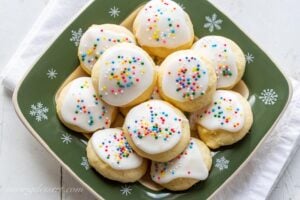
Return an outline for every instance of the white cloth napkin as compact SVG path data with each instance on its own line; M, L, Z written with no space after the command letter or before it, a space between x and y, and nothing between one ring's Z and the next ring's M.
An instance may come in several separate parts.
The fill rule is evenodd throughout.
M10 90L13 91L19 82L27 71L47 49L54 41L60 34L64 28L76 15L81 10L86 6L94 0L50 0L49 2L22 42L16 52L12 57L13 59L10 60L0 75L0 81L3 80L3 85ZM9 72L13 71L13 73Z
M300 98L300 82L292 80L294 92L292 99L284 115L269 137L263 143L250 160L228 184L216 194L215 199L265 199L268 195L288 163L299 144L300 126L300 102L296 100ZM72 20L81 9L93 0L66 0L62 1L56 0L51 0L48 4L16 52L13 56L0 76L0 80L3 80L3 85L10 90L13 91L24 74L37 60L60 33L65 26ZM11 71L15 73L8 73Z

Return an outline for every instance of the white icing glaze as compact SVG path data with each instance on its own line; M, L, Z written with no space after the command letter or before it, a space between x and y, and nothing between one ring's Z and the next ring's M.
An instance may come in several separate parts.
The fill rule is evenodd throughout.
M170 105L163 101L159 100L150 100L139 105L131 109L129 113L127 114L124 125L127 129L129 133L134 144L140 149L145 152L149 154L156 154L168 151L176 146L182 137L183 122L188 120L180 116L176 112Z
M238 71L236 61L236 57L234 53L231 48L231 45L228 39L220 36L206 36L197 41L193 46L192 49L196 50L204 56L204 57L212 62L216 72L217 78L217 88L227 87L233 85L236 81L238 75Z
M121 31L126 28L121 26L115 25L92 25L82 36L80 41L79 48L79 57L80 61L91 71L93 66L98 59L104 52L105 50L114 45L119 43L126 42L135 44L135 40L133 35L129 34L125 31Z
M164 72L162 75L162 90L165 95L175 100L183 102L187 101L191 101L205 94L208 86L209 80L209 76L208 69L201 58L199 58L199 55L193 51L189 50L178 52L167 57L165 61L163 62L162 67L164 67Z
M187 22L188 18L189 18L182 8L178 4L173 1L167 0L153 0L148 2L144 7L139 13L136 19L134 26L139 43L143 46L157 47L174 48L178 47L187 43L192 40L194 35L193 30Z
M127 44L119 44L107 50L102 56L100 60L96 64L100 65L100 71L99 82L98 84L100 96L104 101L111 105L118 106L123 106L131 102L137 98L151 86L154 80L154 64L150 57L148 57L146 53L136 46Z
M210 130L217 130L221 129L232 132L236 132L241 130L244 125L245 117L243 105L241 101L235 92L228 91L224 90L217 90L213 98L213 100L209 107L202 112L198 117L197 123L206 128Z
M209 171L204 161L202 153L197 144L195 139L192 138L188 146L182 153L172 160L168 162L156 162L152 161L151 170L151 177L153 181L160 184L164 184L178 178L191 178L199 180L204 180L208 177Z
M99 132L94 133L91 139L93 149L100 158L104 162L114 169L121 170L126 170L138 168L142 163L143 159L134 152L127 141L122 130L116 128L107 129L98 131Z
M64 121L72 125L79 127L84 130L91 132L99 129L110 128L111 122L112 112L114 108L100 100L98 96L97 96L93 87L91 78L87 77L82 77L76 79L69 83L70 84L62 99L61 106L61 115Z

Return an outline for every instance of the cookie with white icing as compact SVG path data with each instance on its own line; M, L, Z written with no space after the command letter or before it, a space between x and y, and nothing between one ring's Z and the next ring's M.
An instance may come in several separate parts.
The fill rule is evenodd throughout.
M136 44L134 35L130 31L124 27L119 25L111 24L104 24L100 25L93 25L87 29L87 30L81 37L78 49L78 55L81 67L90 75L93 67L93 66L100 57L105 51L107 49L119 43L125 43L123 42L129 43Z
M155 86L152 93L150 99L152 100L156 100L154 99L158 100L161 100L161 95L160 97L159 91L157 86ZM132 107L123 107L119 108L119 109L123 116L126 116Z
M102 129L109 128L114 119L116 115L116 108L107 104L101 100L97 95L92 83L92 79L89 77L81 77L73 80L66 85L62 90L58 97L56 108L58 116L60 120L64 125L73 130L77 132L87 133L91 133L97 130Z
M187 49L191 47L194 40L194 32L192 23L188 15L176 2L169 0L152 0L147 3L141 10L138 14L134 22L133 27L133 32L137 39L138 44L144 49L152 55L163 58L173 52L178 50Z
M192 48L200 53L207 59L212 62L216 72L217 76L217 89L230 89L234 87L241 79L244 73L245 69L246 62L244 54L240 47L233 41L227 38L220 36L205 36L197 41Z
M146 173L147 169L147 160L143 158L136 154L130 146L126 139L122 130L117 128L112 128L110 129L106 129L95 132L89 141L87 147L87 156L89 164L99 172L103 176L109 179L125 183L130 182L134 182L138 180Z
M132 108L126 116L123 128L127 139L132 148L141 156L156 161L163 162L168 161L174 158L184 150L188 144L190 136L189 122L182 112L167 102L160 100L150 100Z
M252 112L251 107L248 101L238 93L232 91L224 90L217 90L214 96L212 103L206 108L201 112L196 115L196 121L198 133L201 140L205 142L207 146L213 149L218 148L222 146L234 144L240 140L247 134L251 127L253 122L253 116Z
M214 94L216 90L216 85L217 79L212 64L203 58L198 52L191 50L182 50L171 54L164 60L160 67L160 71L158 74L158 81L159 91L162 98L184 111L191 112L202 108L208 105L211 101Z
M198 182L207 179L212 164L212 160L211 156L210 151L206 145L200 140L195 138L191 138L189 143L185 150L181 153L175 158L170 161L166 162L156 162L152 161L150 174L153 181L170 190L179 191L188 189Z
M98 92L101 99L111 105L119 107L130 107L149 99L157 80L156 70L154 69L155 65L151 57L142 49L132 44L122 43L123 44L118 44L106 50L99 60L96 63L93 68L92 75L93 83Z

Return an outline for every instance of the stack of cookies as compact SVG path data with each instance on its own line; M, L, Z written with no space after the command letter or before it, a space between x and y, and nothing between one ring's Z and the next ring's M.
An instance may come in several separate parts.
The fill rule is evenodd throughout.
M196 41L194 34L193 25L188 14L176 3L170 0L151 0L141 8L134 20L132 32L123 26L111 24L93 25L85 32L81 39L78 52L80 65L87 75L73 80L66 85L59 94L57 101L57 111L60 121L70 129L88 135L90 139L87 146L87 155L90 165L103 176L109 179L121 182L134 182L140 180L147 172L152 181L163 187L173 191L186 190L198 182L207 179L212 163L210 149L215 149L238 142L248 133L253 121L253 117L250 104L242 95L231 90L241 80L245 70L245 57L239 46L230 39L220 36L206 36Z

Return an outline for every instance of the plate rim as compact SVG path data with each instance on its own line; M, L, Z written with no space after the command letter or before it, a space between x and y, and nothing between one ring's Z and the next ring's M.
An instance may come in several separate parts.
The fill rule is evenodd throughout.
M12 100L15 111L18 117L25 126L30 133L58 162L62 167L66 170L82 185L97 198L104 200L102 196L94 190L84 181L59 157L53 151L48 145L41 137L32 127L23 114L18 103L18 94L19 90L25 79L30 73L34 67L41 58L55 42L60 36L80 15L82 13L96 0L92 0L80 9L72 18L61 30L49 44L47 48L45 48L42 54L36 60L27 70L17 85L13 93ZM270 55L253 40L252 37L247 34L239 25L232 21L230 17L215 5L210 2L208 2L226 17L250 39L252 43L253 43L271 60L282 75L286 81L288 85L288 97L283 108L275 120L272 125L253 150L237 169L208 197L208 200L212 198L236 176L238 172L242 170L249 161L254 155L262 144L270 134L284 114L290 102L292 97L293 91L290 80L285 74L278 66L279 66Z

